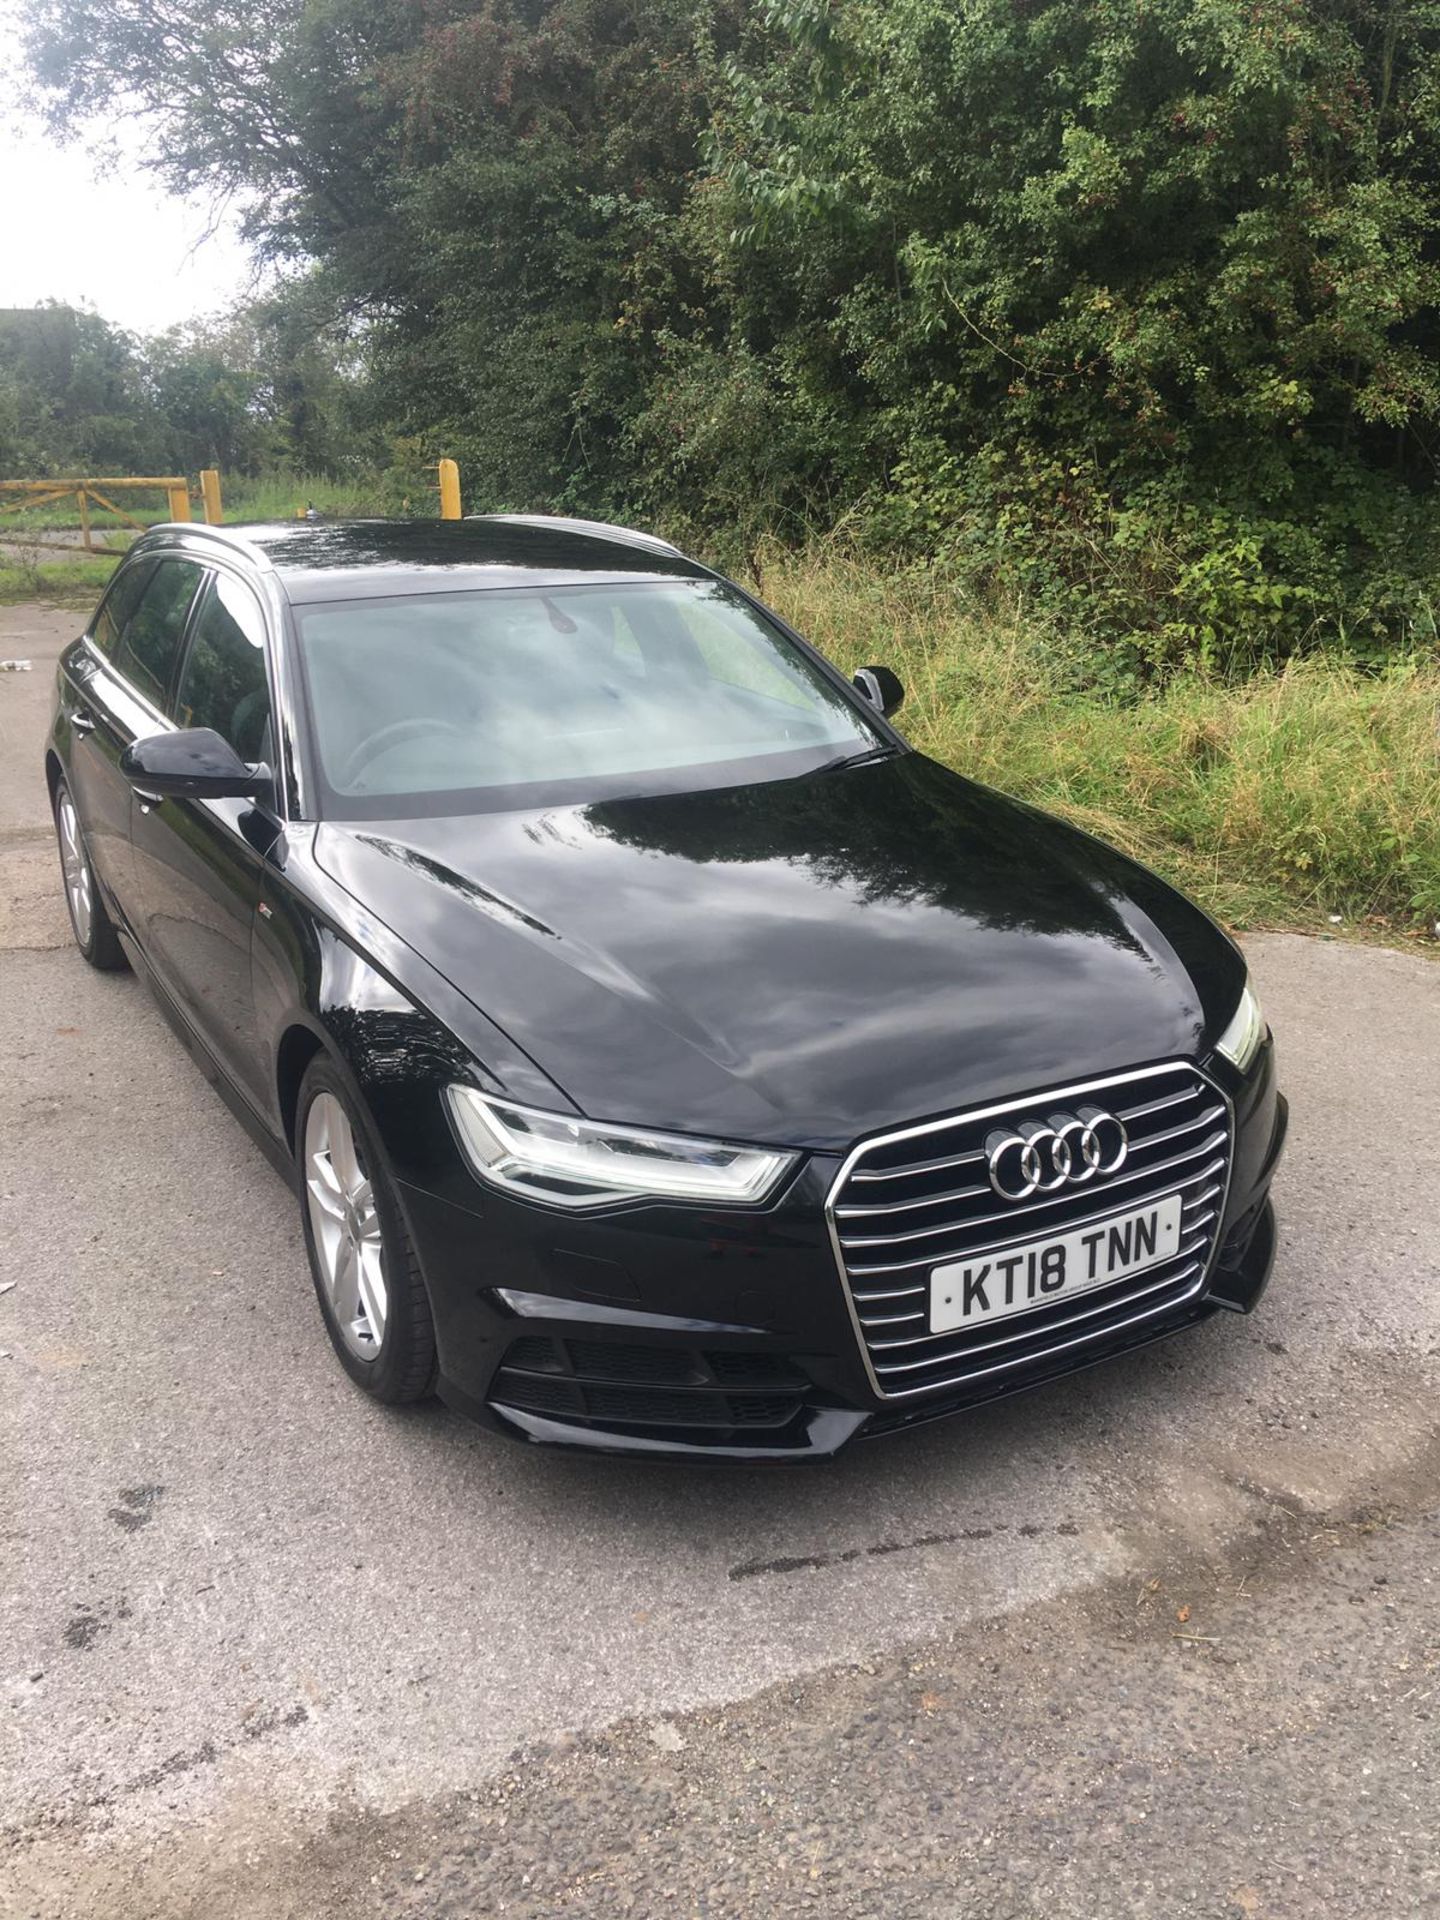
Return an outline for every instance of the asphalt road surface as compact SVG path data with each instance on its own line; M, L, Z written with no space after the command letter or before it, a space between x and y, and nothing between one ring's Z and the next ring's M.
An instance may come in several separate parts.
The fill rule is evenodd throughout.
M1427 957L1273 935L1248 942L1294 1108L1276 1273L1261 1309L958 1422L857 1447L828 1469L766 1473L628 1467L521 1450L432 1407L397 1415L368 1405L333 1361L311 1296L293 1202L194 1069L133 977L94 975L68 945L39 763L53 662L73 616L0 609L0 656L32 659L31 674L0 674L0 1281L0 1682L0 1914L297 1920L333 1915L866 1915L932 1919L1440 1913L1440 967Z

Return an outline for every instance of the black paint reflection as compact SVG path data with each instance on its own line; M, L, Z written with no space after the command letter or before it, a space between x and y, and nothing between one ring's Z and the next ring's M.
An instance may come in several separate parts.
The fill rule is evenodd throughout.
M327 943L324 1018L359 1080L366 1085L419 1083L438 1088L471 1076L471 1058L443 1024L421 1009L345 942L332 941Z
M518 906L443 863L404 843L369 834L361 834L359 838L388 856L412 867L482 911L510 921L535 933L551 938L558 938L556 931Z
M880 1125L924 1118L959 1106L1197 1051L1211 1004L1232 1012L1240 962L1200 912L1115 852L911 754L885 763L742 788L522 811L319 827L314 854L321 866L443 975L552 1080L562 1097L593 1116L700 1133L835 1148Z
M589 831L627 846L699 865L782 861L803 868L811 881L846 893L859 903L928 906L990 926L1046 934L1088 934L1135 949L1135 939L1114 902L1115 861L1063 827L954 777L916 753L864 769L667 799L596 804L584 810Z
M243 533L281 571L338 573L389 568L410 572L440 568L496 568L541 574L574 573L593 579L597 573L700 578L703 570L682 557L640 546L618 550L613 542L570 529L510 525L482 520L436 521L353 520L334 524L298 522L246 528ZM332 588L337 596L345 591L345 582L337 580Z

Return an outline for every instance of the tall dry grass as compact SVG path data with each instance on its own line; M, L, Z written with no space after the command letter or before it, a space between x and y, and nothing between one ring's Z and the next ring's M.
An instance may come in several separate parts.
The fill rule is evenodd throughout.
M1136 705L1067 692L1058 656L1041 625L967 605L953 587L922 573L888 573L829 551L799 557L777 551L762 557L758 584L764 597L848 671L873 660L892 665L908 686L901 724L914 745L966 774L1065 815L1164 872L1234 925L1322 925L1338 913L1347 924L1432 925L1440 913L1440 660L1407 659L1378 674L1333 659L1313 658L1242 682L1186 677Z

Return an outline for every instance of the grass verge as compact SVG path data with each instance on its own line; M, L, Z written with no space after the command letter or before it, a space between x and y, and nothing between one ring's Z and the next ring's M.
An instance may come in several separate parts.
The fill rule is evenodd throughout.
M96 602L115 569L111 560L71 555L49 559L33 555L31 549L18 554L13 550L0 549L0 604L39 603L90 607Z
M1064 815L1155 867L1232 926L1327 928L1338 914L1348 931L1392 936L1431 929L1440 917L1440 659L1410 659L1378 675L1321 657L1239 683L1185 678L1135 706L1062 691L1059 667L1039 626L966 608L952 589L924 575L880 574L872 565L824 554L807 558L777 553L761 563L763 596L847 670L876 661L894 666L908 687L901 724L916 746L968 775Z

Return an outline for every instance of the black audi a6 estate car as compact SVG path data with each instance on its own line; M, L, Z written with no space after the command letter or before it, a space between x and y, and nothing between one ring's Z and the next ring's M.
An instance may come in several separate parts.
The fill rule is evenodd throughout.
M341 1363L378 1400L400 1403L430 1393L516 1437L635 1453L791 1460L972 1405L1257 1301L1276 1238L1268 1191L1286 1127L1269 1037L1238 951L1204 914L1143 868L1079 831L952 773L913 750L889 722L902 690L883 665L844 677L752 596L654 537L587 523L495 515L462 522L160 528L136 541L85 633L63 653L46 765L75 940L91 965L141 968L180 1035L295 1188L320 1308Z

